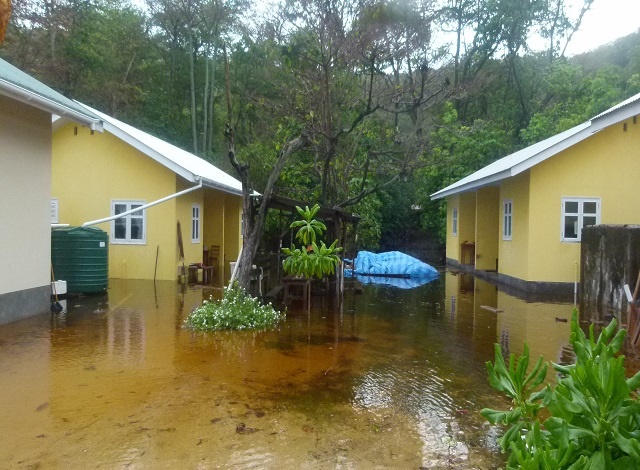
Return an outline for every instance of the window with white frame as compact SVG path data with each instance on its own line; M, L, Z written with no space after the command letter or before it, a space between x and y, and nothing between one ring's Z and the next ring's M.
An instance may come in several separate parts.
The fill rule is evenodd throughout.
M452 212L452 236L457 236L458 234L458 209L453 207Z
M192 243L199 243L200 241L201 222L200 211L200 204L192 204L192 224L191 226L192 230L191 235Z
M51 198L50 203L50 222L51 224L55 224L59 223L59 202L57 198Z
M512 228L513 200L504 200L503 205L503 229L502 236L503 240L512 240Z
M581 233L583 228L589 226L600 224L600 198L576 198L566 197L562 199L562 232L561 241L581 242Z
M118 244L146 244L146 211L142 210L131 213L111 221L111 243ZM112 216L122 214L140 207L144 205L145 201L113 200L111 206L111 212Z

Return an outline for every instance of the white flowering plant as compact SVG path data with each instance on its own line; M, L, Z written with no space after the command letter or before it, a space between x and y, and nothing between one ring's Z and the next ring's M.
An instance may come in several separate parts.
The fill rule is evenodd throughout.
M209 299L204 301L202 306L194 310L185 321L185 325L189 328L206 331L219 330L261 330L273 328L286 317L286 312L281 312L275 309L271 303L264 304L257 298L251 297L236 281L231 288L225 291L222 299L218 300Z

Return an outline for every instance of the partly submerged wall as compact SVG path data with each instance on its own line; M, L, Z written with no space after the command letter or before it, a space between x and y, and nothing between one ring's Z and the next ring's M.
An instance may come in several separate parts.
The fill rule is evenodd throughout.
M590 314L609 311L618 312L626 312L627 302L623 286L627 283L633 294L640 267L640 225L598 225L584 228L582 233L581 260L581 311Z

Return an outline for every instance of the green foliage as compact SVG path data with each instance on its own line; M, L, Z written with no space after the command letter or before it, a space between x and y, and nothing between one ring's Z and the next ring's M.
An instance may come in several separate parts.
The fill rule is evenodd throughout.
M353 207L353 211L361 217L361 219L356 228L349 226L347 230L355 230L358 236L357 249L364 249L374 251L380 247L379 243L381 238L382 226L382 203L378 194L374 194L361 201Z
M320 279L335 272L335 267L341 262L338 254L343 249L337 246L337 239L328 248L323 241L318 245L316 241L326 230L326 226L315 218L321 207L317 204L310 209L307 205L303 211L299 206L295 206L302 219L291 224L290 228L297 228L296 239L305 245L297 249L294 244L291 248L283 248L283 253L288 256L283 262L283 269L287 273L308 278L316 277Z
M417 179L421 184L417 185L417 199L424 210L421 222L422 227L437 235L442 243L446 238L446 207L439 201L431 201L430 195L505 155L511 147L510 136L499 123L489 121L477 120L470 126L460 121L454 104L448 101L443 108L440 118L440 123L431 135L432 147L429 164L417 172Z
M302 220L294 221L289 228L295 229L296 227L298 230L295 236L297 240L307 246L312 243L316 243L317 236L321 236L326 230L325 224L315 219L316 214L320 211L320 206L317 204L310 209L306 205L304 210L297 206L296 209L299 214L302 218Z
M188 328L205 331L214 330L260 330L272 328L285 318L285 312L279 312L270 304L262 304L259 299L251 297L237 282L229 289L225 290L223 297L219 302L211 299L204 301L202 306L196 309L190 314L185 323Z
M623 343L626 331L622 329L616 333L617 323L614 318L595 340L593 325L591 325L588 339L579 326L577 312L574 308L570 341L576 355L576 363L568 366L553 364L560 377L555 387L548 385L540 391L534 390L542 384L546 374L546 367L540 358L531 372L527 372L530 354L526 345L523 354L517 361L512 353L507 367L502 356L500 346L496 345L495 363L486 363L491 385L512 399L513 407L508 411L482 410L481 414L491 423L510 426L500 440L501 449L510 451L506 468L545 469L619 469L638 468L640 464L640 402L632 394L640 385L640 371L630 379L626 378L623 364L625 356L617 355ZM543 423L539 417L543 408L549 416Z
M323 241L319 246L313 241L310 247L294 248L283 248L283 253L288 256L283 262L283 268L285 272L298 276L309 278L315 277L319 279L327 275L334 274L336 266L340 263L340 259L337 254L342 249L336 247L337 239L328 248Z

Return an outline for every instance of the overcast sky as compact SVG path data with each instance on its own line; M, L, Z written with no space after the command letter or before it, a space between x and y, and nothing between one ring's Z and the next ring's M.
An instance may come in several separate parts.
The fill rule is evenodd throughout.
M603 44L609 43L620 37L636 32L640 27L640 0L595 0L589 12L585 15L581 28L574 36L567 50L567 55L573 55L592 50Z

